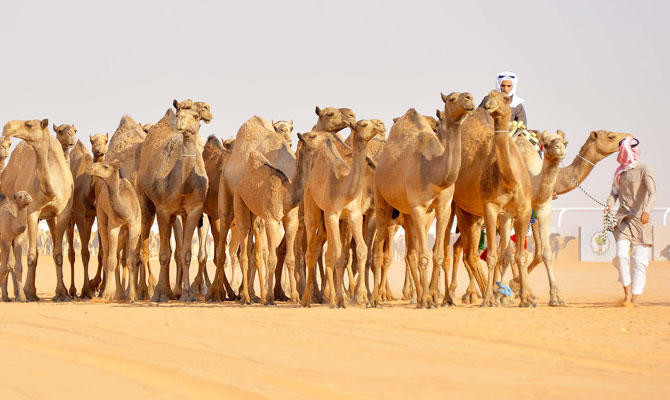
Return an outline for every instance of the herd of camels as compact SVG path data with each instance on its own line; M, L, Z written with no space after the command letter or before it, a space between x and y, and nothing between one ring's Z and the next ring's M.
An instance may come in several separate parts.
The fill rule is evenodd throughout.
M567 143L562 132L510 135L510 99L493 90L477 109L471 93L441 94L443 105L434 118L411 109L395 120L388 135L381 119L357 120L351 108L316 107L317 121L311 131L297 135L297 151L291 150L292 121L270 122L256 115L242 124L234 139L222 141L213 136L204 141L199 134L201 122L209 123L213 116L208 103L176 100L160 121L142 126L125 115L113 135L90 134L91 152L77 139L74 124L53 125L55 136L50 133L48 120L14 120L5 124L0 145L1 164L10 157L0 177L0 276L3 299L8 300L8 281L13 281L16 301L37 301L36 280L38 221L46 220L52 237L57 280L54 301L66 301L78 297L74 281L75 253L71 245L68 253L73 281L68 291L63 280L63 237L67 232L70 245L75 231L80 235L84 282L78 296L103 301L238 300L245 304L255 301L271 304L280 299L309 307L312 301L328 303L332 307L343 307L348 303L377 307L393 298L387 277L392 258L393 237L400 226L405 230L406 270L403 298L415 300L418 308L454 305L457 267L452 269L450 233L455 218L460 235L452 251L463 260L471 281L461 301L491 306L511 300L493 288L512 265L512 285L522 307L537 305L528 283L528 275L541 261L545 264L550 285L550 306L564 305L553 271L549 233L552 198L575 188L603 158L617 151L619 141L630 134L591 130L573 163L561 168ZM207 255L203 245L199 247L197 276L190 282L191 244L196 233L204 244L209 228L216 244L214 254L216 272L211 282L206 269ZM523 246L510 245L511 230L526 232L533 209L536 213L534 258L528 262ZM160 234L159 272L156 280L149 264L149 233L156 217ZM96 218L102 251L98 252L98 274L89 280L89 238ZM233 258L241 269L242 283L237 291L232 288L224 268ZM486 226L487 272L480 267L477 250L483 222ZM173 256L176 264L176 286L170 287L170 262ZM430 250L427 236L434 221L436 242ZM22 256L27 245L27 273L24 285ZM288 274L287 295L281 285L282 273ZM10 155L11 137L21 140ZM254 292L254 279L259 280L260 298ZM173 233L176 247L173 255L170 242ZM530 140L533 134L539 139L538 147ZM346 140L338 132L351 130ZM130 275L121 279L121 269Z

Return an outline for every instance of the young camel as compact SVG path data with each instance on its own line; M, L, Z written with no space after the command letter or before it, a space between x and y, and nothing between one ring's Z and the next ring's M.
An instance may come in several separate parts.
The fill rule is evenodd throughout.
M56 275L57 283L54 301L64 301L71 300L63 281L62 265L63 261L62 246L63 235L71 216L73 184L72 175L65 159L62 147L56 138L50 135L48 129L48 120L13 120L4 125L3 137L16 137L23 140L14 150L7 166L3 172L0 185L1 191L7 197L23 189L30 194L33 200L28 207L27 225L28 251L27 261L28 269L24 291L28 301L38 301L35 284L35 277L37 261L37 239L39 219L47 219L51 233L53 244L53 256L56 267ZM17 261L16 274L19 285L21 278L21 264ZM23 243L14 252L23 255Z
M90 164L86 171L89 175L99 177L103 184L98 193L96 204L98 226L104 257L104 267L107 277L100 295L103 301L117 301L123 299L123 290L118 274L112 275L117 267L117 258L119 237L124 230L126 263L130 271L128 300L133 301L137 300L137 262L139 250L139 241L141 230L141 210L137 194L129 180L120 177L120 162L116 161L112 163L101 162Z
M305 257L308 270L307 283L303 294L302 305L306 307L310 306L316 259L317 230L324 222L328 245L326 256L326 271L330 295L330 307L345 307L343 293L343 273L345 267L340 232L340 220L346 220L356 243L356 249L359 271L364 271L367 255L367 249L363 235L363 219L361 205L367 154L366 148L369 141L385 129L381 121L362 120L350 126L354 133L354 142L352 156L349 163L343 160L335 148L334 138L327 137L316 153L305 191L304 202L304 217L307 236L307 252ZM356 294L358 303L367 304L367 295L363 281L359 280ZM336 271L335 281L333 275Z
M234 205L236 223L235 236L240 239L240 262L242 269L243 285L240 295L242 303L250 303L248 275L248 264L247 249L250 230L258 224L252 224L252 218L260 218L264 221L268 247L268 256L266 272L267 291L264 286L260 268L262 261L261 246L255 246L254 254L261 284L261 297L266 305L274 304L273 280L277 263L277 251L282 238L280 224L288 218L291 211L297 211L297 206L302 202L307 179L312 166L314 152L319 140L323 140L323 136L312 131L303 135L298 134L299 143L296 163L297 167L295 175L291 180L280 170L274 167L263 155L256 151L251 152L247 165L247 169L235 192ZM297 303L299 299L295 278L295 263L287 260L291 294L291 301ZM261 232L254 228L254 238L260 238ZM231 252L236 254L237 248L231 247ZM293 223L297 229L297 220Z
M395 213L404 214L405 229L408 236L408 257L414 282L417 289L417 308L436 306L434 297L430 292L427 271L432 255L428 248L427 239L427 232L430 221L429 214L432 208L441 213L443 208L448 211L453 191L452 187L458 174L461 148L461 125L463 120L474 108L472 95L468 93L452 93L442 98L445 102L445 115L436 136L424 117L412 108L393 125L386 144L383 149L377 168L375 187L377 230L374 247L375 282L372 302L379 302L380 283L385 282L386 270L380 272L384 259L385 241L390 241L389 228ZM445 218L438 218L438 224L446 223L448 212ZM437 251L437 257L443 259L444 255ZM417 261L417 250L420 256Z
M514 228L516 232L524 232L530 220L532 191L530 179L523 160L508 133L511 111L509 106L510 98L492 90L485 105L485 111L480 108L471 118L463 136L463 152L461 168L455 187L454 201L457 205L456 213L465 253L466 266L471 272L479 270L478 261L475 251L479 238L481 227L481 216L485 218L488 250L487 256L488 282L479 279L480 289L485 293L482 306L495 305L493 290L497 261L496 227L500 216L501 253L505 254L510 238L508 219L514 217ZM528 287L525 259L525 251L522 246L516 246L515 260L520 272L520 306L534 306Z
M70 154L70 168L74 181L73 206L71 219L66 230L68 241L68 256L71 272L71 283L69 291L70 296L76 297L75 276L74 266L75 262L74 237L74 228L76 224L81 244L81 256L84 272L84 281L81 293L81 298L92 298L95 289L90 285L88 272L90 256L88 245L90 240L92 228L96 216L95 197L95 190L92 177L86 171L91 164L102 161L106 153L109 136L105 133L88 136L93 151L92 155L81 142L77 141ZM102 252L99 252L99 264L102 259Z
M19 258L23 255L19 252L18 239L26 229L27 221L27 208L32 201L32 197L25 191L19 191L10 199L0 193L0 271L0 282L7 282L7 273L12 271L15 297L16 301L25 302L26 298L18 282L14 268L13 262L11 260L13 249L14 251L14 257ZM3 285L2 290L2 301L10 301L7 291L7 287Z

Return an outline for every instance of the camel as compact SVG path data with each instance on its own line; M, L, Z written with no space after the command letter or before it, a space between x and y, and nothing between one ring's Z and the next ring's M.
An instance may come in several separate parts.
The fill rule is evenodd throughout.
M90 256L88 245L91 235L92 227L96 216L95 201L95 190L92 177L86 171L90 165L101 161L106 154L109 135L105 134L90 135L89 138L93 152L93 156L79 139L70 153L70 169L73 177L74 185L72 215L66 230L68 241L68 255L71 272L71 283L69 291L70 296L76 297L77 293L74 281L75 277L74 265L75 261L74 238L74 228L76 224L81 244L81 257L84 270L84 281L81 293L81 298L92 298L94 290L90 285L88 271Z
M116 279L112 279L112 274L117 265L117 246L121 232L125 229L125 251L126 263L130 271L128 301L137 301L137 258L139 250L138 246L141 230L141 211L138 197L131 182L120 177L120 160L112 163L104 162L90 163L86 174L100 178L104 186L99 190L96 205L97 218L102 247L105 258L104 265L107 275L105 283L100 295L103 301L121 300L123 293L121 285L116 274Z
M11 271L13 275L15 298L16 301L26 302L26 298L19 285L21 281L22 273L21 269L15 271L13 263L11 260L13 250L15 257L19 259L16 265L20 264L20 260L22 253L18 252L20 249L18 241L15 242L23 233L26 229L27 221L27 208L32 201L32 197L25 191L19 191L14 194L13 199L9 199L5 195L0 193L0 272L0 282L6 282L7 273ZM9 301L9 299L6 286L2 286L2 301Z
M142 215L142 227L139 269L138 273L137 298L141 300L152 298L155 281L149 263L150 254L149 241L149 235L154 216L152 206L144 196L140 196L139 175L141 149L147 135L142 126L136 122L129 116L125 115L121 119L118 127L110 139L107 152L104 158L106 162L113 162L118 160L120 165L120 174L132 184L139 198ZM96 275L91 284L94 288L102 282L101 275L102 263L100 263ZM103 252L99 250L98 258L100 262Z
M362 120L355 124L348 122L354 134L353 151L348 161L343 160L335 146L336 139L329 135L314 156L313 165L308 179L304 197L304 217L307 240L307 251L305 257L308 270L308 274L301 306L310 307L316 259L317 230L324 222L328 245L325 262L328 285L330 289L330 307L345 307L342 290L343 274L345 265L340 234L340 220L346 220L356 243L356 249L359 271L364 271L368 251L363 235L363 217L361 207L361 198L363 194L367 153L367 143L374 137L385 132L384 124L380 121ZM367 305L368 299L364 284L359 280L356 290L357 303Z
M284 137L276 132L268 121L258 116L254 116L244 123L240 128L237 133L230 157L221 170L218 193L219 239L216 245L216 271L214 279L206 296L207 301L222 301L226 299L226 293L230 294L232 289L228 290L225 286L226 279L224 269L226 261L226 254L225 250L227 236L232 224L234 215L234 193L245 172L249 155L253 150L257 151L267 158L272 165L279 169L287 176L294 176L295 170L295 157Z
M324 136L313 131L303 135L298 134L299 141L295 175L290 179L281 170L276 168L260 153L254 150L250 153L245 172L234 194L234 210L236 221L236 237L241 238L240 263L242 268L243 286L240 296L243 303L250 303L248 275L248 242L249 232L252 228L252 218L259 218L264 221L268 247L268 258L266 271L267 287L266 291L260 271L261 259L261 246L255 246L254 253L261 283L261 297L266 305L274 304L273 280L277 263L277 251L281 238L280 224L284 222L286 226L290 224L288 236L294 236L297 229L297 207L302 202L308 175L312 167L314 151ZM289 273L291 300L296 304L299 299L295 277L295 262L291 251L293 239L286 247L290 255L286 260ZM255 230L254 237L258 239L262 233ZM237 249L231 247L231 252L236 253ZM289 215L293 210L293 219Z
M417 291L417 308L430 307L437 304L430 292L428 279L426 272L432 256L428 249L427 230L431 219L428 215L433 208L439 214L438 223L446 225L454 184L459 170L461 146L461 125L466 116L474 109L473 96L468 93L452 93L447 96L441 95L445 105L444 117L440 124L437 138L429 123L414 109L408 110L393 126L381 154L377 168L375 183L375 192L377 231L374 244L374 268L375 280L372 301L379 302L380 283L385 281L386 271L380 271L384 262L384 247L391 245L384 242L393 240L388 233L394 213L404 214L405 230L410 246L407 252L412 274ZM443 261L444 255L437 250L436 257Z
M562 236L558 233L552 233L549 237L550 244L552 251L552 260L554 261L557 259L559 251L565 249L570 241L577 239L575 236Z
M510 238L508 219L513 218L515 232L525 232L530 220L532 191L530 179L524 161L509 135L510 107L510 99L496 91L492 91L484 105L475 111L463 124L463 150L459 175L455 185L454 200L457 206L456 213L463 243L465 263L470 273L474 275L484 295L482 306L495 305L493 287L497 261L496 227L500 215L501 254L505 254ZM519 270L520 282L520 306L526 307L535 305L530 295L523 246L516 246L515 259ZM478 260L475 251L481 229L481 216L485 219L488 250L487 257L488 279L486 283L479 272Z
M185 217L183 241L190 246L182 246L181 252L178 256L182 263L183 273L179 285L182 289L181 301L195 301L196 299L189 282L189 270L191 259L191 246L193 234L201 217L208 186L208 181L201 152L198 147L198 136L200 125L200 115L192 109L181 109L175 114L171 108L161 120L150 129L141 148L139 177L140 196L145 196L152 206L152 211L157 215L160 238L160 268L159 278L151 301L162 302L170 300L174 296L168 280L169 263L171 256L170 238L173 224L177 215ZM149 225L143 217L142 239L148 238Z
M49 225L53 242L53 256L56 268L57 284L53 301L66 301L71 299L64 284L62 271L63 257L63 235L71 216L72 204L73 180L61 146L57 139L49 134L47 119L40 120L14 120L4 124L3 137L16 137L23 141L16 146L1 177L0 190L6 196L12 196L17 192L23 190L29 193L33 200L28 207L27 218L28 253L27 258L28 271L24 288L24 293L28 301L38 301L35 284L35 278L37 262L37 239L39 219L46 219ZM23 243L13 250L19 254L23 254ZM17 277L20 281L18 272L22 269L20 263L16 262Z
M290 136L293 130L293 120L287 121L281 120L276 122L272 120L272 125L275 131L283 136L287 142L291 143L291 139Z
M74 125L65 124L57 125L54 122L53 129L56 134L57 139L61 145L66 160L68 160L70 151L75 144L76 140L76 134L77 130Z

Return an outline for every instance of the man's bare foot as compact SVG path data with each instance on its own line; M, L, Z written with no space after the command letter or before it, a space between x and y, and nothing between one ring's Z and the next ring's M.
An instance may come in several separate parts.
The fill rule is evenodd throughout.
M624 299L619 305L620 307L629 308L633 308L637 306L634 303L627 299Z

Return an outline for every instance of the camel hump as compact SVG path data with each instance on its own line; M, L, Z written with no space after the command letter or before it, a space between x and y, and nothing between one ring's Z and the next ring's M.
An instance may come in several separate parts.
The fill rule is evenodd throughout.
M176 129L176 115L173 109L169 108L166 112L163 118L156 123L156 125L166 125L172 127Z
M121 118L118 129L130 129L139 125L138 124L133 118L132 119L129 115L125 115Z

